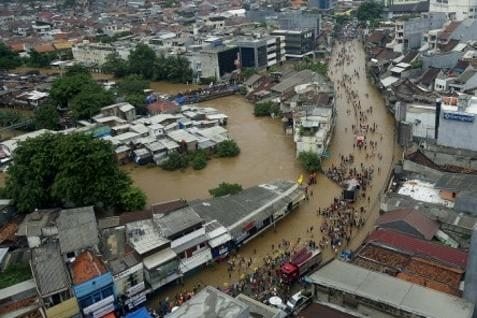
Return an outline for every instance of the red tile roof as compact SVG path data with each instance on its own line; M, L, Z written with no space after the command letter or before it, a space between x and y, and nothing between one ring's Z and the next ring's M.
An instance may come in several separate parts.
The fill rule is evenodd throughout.
M82 253L72 262L71 267L71 274L74 285L80 284L89 280L93 278L101 275L107 272L107 270L103 262L94 254L88 250Z
M374 231L367 237L366 241L389 246L404 252L410 253L415 256L419 256L436 260L449 265L453 265L463 269L466 267L468 255L465 251L459 249L453 248L419 239L396 231L381 228Z
M9 223L8 223L1 228L0 229L0 244L6 241L12 241L12 242L16 240L15 233L17 232L18 226L16 223L11 222Z
M178 105L170 101L164 100L159 100L149 105L148 104L147 108L150 113L154 114L168 112L174 112L178 110Z
M437 232L439 228L438 224L433 220L420 213L420 212L413 209L398 209L386 213L380 216L376 221L376 225L384 227L389 224L396 222L404 222L415 229L417 231L427 240L431 240Z

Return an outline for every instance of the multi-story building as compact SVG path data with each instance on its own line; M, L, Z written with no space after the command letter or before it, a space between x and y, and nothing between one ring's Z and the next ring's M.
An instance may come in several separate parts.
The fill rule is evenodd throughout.
M41 301L42 308L46 317L51 317L64 318L75 317L79 315L79 309L77 301L71 290L71 280L62 257L59 251L59 245L55 240L38 247L31 249L31 267L33 276Z
M426 13L419 17L408 19L398 19L395 24L395 37L391 45L395 52L406 52L413 49L419 49L424 44L424 40L426 40L425 35L431 30L441 29L448 20L448 19L445 13Z
M198 52L192 52L186 56L190 63L192 69L198 78L214 78L219 81L225 74L229 74L238 69L240 62L239 49L236 45L230 46L225 45L218 39Z
M285 38L282 36L274 36L257 39L243 39L236 42L236 44L239 48L240 55L241 67L262 68L269 67L281 63L286 60L285 53Z
M473 19L477 18L477 0L461 1L463 0L430 0L429 7L429 12L442 12L454 17L457 20L463 20L468 18Z
M317 9L325 11L328 11L334 9L336 6L337 1L335 0L312 0L308 2L308 7L312 9Z
M103 65L106 61L107 57L111 54L117 54L123 59L127 59L132 48L132 47L125 45L116 45L101 43L91 43L85 40L81 43L76 44L72 48L72 52L75 62L80 63L87 66L94 66L99 67Z
M72 279L74 292L78 300L79 306L84 316L103 317L115 310L115 301L113 277L99 257L93 251L87 250L78 255L70 265L70 271Z
M315 39L314 31L310 29L306 29L304 30L276 30L272 32L272 36L273 35L284 37L285 41L285 54L286 58L293 59L300 59L306 56L313 56L316 42Z

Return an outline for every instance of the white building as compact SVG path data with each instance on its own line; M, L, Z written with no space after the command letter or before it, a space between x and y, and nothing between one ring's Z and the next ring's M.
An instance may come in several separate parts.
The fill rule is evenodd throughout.
M467 1L459 0L430 0L429 7L429 12L442 12L450 14L451 16L455 16L455 20L473 19L477 18L477 0L465 0Z
M100 66L104 64L108 55L116 53L123 59L127 59L132 48L128 46L114 46L110 44L100 43L91 43L88 41L84 41L81 43L77 44L72 47L72 52L74 60L78 63L83 64L87 66Z

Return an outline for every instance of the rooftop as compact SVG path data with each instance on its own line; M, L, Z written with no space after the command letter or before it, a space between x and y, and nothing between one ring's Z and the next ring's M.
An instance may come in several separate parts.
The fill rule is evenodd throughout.
M44 297L64 291L68 289L70 285L70 280L63 259L60 254L58 243L54 242L50 242L40 247L32 249L31 258L31 265L33 274L41 296Z
M126 224L128 241L130 245L134 248L137 253L142 254L146 253L169 243L169 240L165 238L160 234L159 230L151 219L142 220L133 222Z
M258 210L263 209L275 203L278 204L282 201L285 206L292 200L287 196L293 196L295 191L300 191L295 183L290 181L278 181L268 184L264 184L245 189L237 194L233 195L205 200L198 200L190 203L191 207L203 218L209 221L217 220L226 227L232 227L236 223L249 216L254 212Z
M388 229L377 229L368 236L366 240L368 242L372 242L376 244L390 247L410 255L422 257L434 260L446 264L463 269L466 267L468 255L466 251L423 240Z
M189 300L183 304L175 311L169 314L167 318L233 318L248 317L248 309L246 305L240 301L235 299L213 287L207 286Z
M62 210L57 220L58 234L61 252L63 254L91 247L98 246L99 238L95 214L93 207L91 206L85 207Z
M439 225L434 221L417 211L412 209L398 209L393 211L388 212L382 215L377 219L376 224L381 227L391 227L395 229L399 230L399 226L396 227L392 225L398 222L403 222L412 227L416 231L424 238L427 240L431 240L439 229ZM408 231L402 231L409 234L413 234L412 232Z
M74 285L78 285L103 274L108 272L103 262L92 251L86 250L76 257L74 261L71 264L70 268L72 280Z
M468 318L472 317L474 309L474 305L466 300L430 289L380 273L368 270L355 265L337 260L334 260L309 276L307 277L307 281L323 286L343 291L350 294L355 295L399 309L406 312L425 317L442 318L448 317L463 318Z
M427 182L415 179L413 180L409 180L404 182L397 192L400 194L409 196L416 200L425 202L430 203L439 204L448 207L453 207L454 203L451 201L441 198L437 185Z
M155 214L153 218L155 223L163 236L168 237L172 236L194 226L201 224L203 220L191 207L185 207L171 212L166 215L159 214Z
M458 192L477 188L477 175L467 174L448 173L444 173L439 179L435 185L435 188L449 191Z

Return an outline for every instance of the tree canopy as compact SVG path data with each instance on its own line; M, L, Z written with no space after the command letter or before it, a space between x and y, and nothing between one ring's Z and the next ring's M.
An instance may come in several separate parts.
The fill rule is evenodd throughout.
M216 153L218 157L234 157L240 154L240 149L237 144L234 140L225 140L225 141L218 143L216 147Z
M364 22L368 21L372 22L380 19L383 12L383 5L380 3L376 1L372 0L368 0L364 2L358 7L358 8L356 12L356 16L359 21Z
M33 116L33 125L35 129L42 129L57 130L59 127L60 116L55 106L50 103L46 103L38 106L35 110Z
M210 189L209 188L209 193L214 197L220 197L222 196L235 194L240 192L243 190L241 185L236 183L231 183L221 182L216 188Z
M148 46L144 44L139 44L130 54L127 60L122 59L118 54L110 54L106 60L102 67L103 71L111 73L116 77L123 77L127 75L133 74L147 80L165 80L175 82L184 83L192 81L193 73L188 60L182 56L169 56L161 55L157 56L155 52Z
M15 205L20 212L27 213L32 211L36 208L66 207L92 205L104 208L119 208L128 210L142 208L139 203L145 203L144 193L132 186L132 181L126 173L119 169L112 144L85 134L74 133L66 135L62 134L46 134L21 142L15 151L14 160L8 171L5 192L13 200Z
M95 82L89 73L80 68L75 68L70 70L63 76L59 78L54 82L50 91L50 98L54 106L58 105L63 108L68 108L72 113L75 119L89 119L100 111L100 108L114 103L113 95Z
M10 69L14 68L19 67L22 63L21 59L17 54L10 50L10 48L2 42L0 42L0 69Z
M319 156L315 153L310 151L305 151L307 152L300 152L298 158L299 161L307 172L316 172L320 170L321 166L321 161Z

